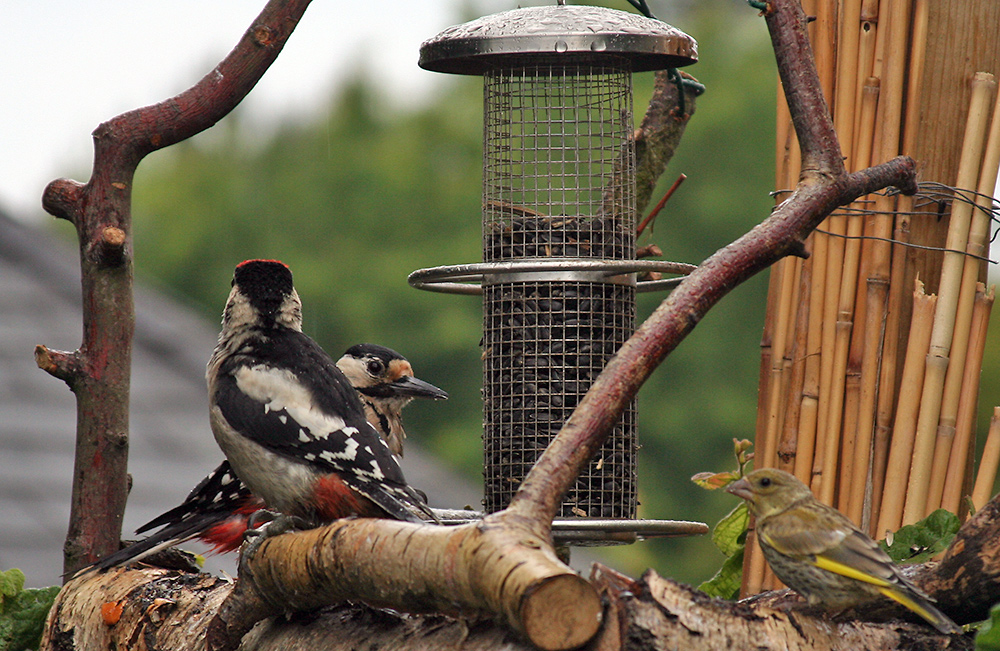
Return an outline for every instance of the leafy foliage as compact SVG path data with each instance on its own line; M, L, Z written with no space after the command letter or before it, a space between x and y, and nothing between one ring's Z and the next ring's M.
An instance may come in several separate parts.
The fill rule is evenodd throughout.
M701 584L698 588L711 596L727 599L738 599L742 579L744 551L749 523L749 511L745 502L740 502L730 513L723 517L713 530L712 541L719 550L726 558L721 567L711 579ZM749 451L753 444L748 440L733 439L733 452L738 464L737 470L717 473L706 472L698 473L691 478L694 483L708 490L715 490L726 487L746 475L746 467L753 458L753 454Z
M0 649L7 651L19 651L23 649L37 649L46 617L59 590L57 586L39 589L24 589L25 576L21 570L15 568L0 573Z
M1000 604L995 604L990 611L990 617L983 623L976 636L975 641L975 649L978 651L1000 651Z
M944 509L938 509L917 523L904 526L889 536L881 544L895 562L905 564L926 562L949 546L961 526L960 518Z
M745 502L740 504L717 524L712 535L712 540L721 552L728 557L713 577L699 586L700 590L712 596L733 600L738 598L742 580L744 552L749 520L748 508Z

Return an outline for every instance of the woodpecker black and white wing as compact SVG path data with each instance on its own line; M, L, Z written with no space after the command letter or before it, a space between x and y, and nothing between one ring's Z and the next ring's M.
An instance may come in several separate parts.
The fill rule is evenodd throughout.
M225 519L249 502L255 499L250 490L239 479L233 471L228 460L224 460L216 469L197 484L181 504L167 511L136 529L138 535L162 526L174 525L197 518L210 522L215 518Z
M160 528L147 537L102 558L88 569L103 570L129 562L140 560L167 548L195 538L201 538L214 527L220 526L240 513L251 512L263 506L239 480L232 471L228 461L224 462L194 488L183 503L138 528L135 533L140 534ZM227 542L207 540L218 547L217 551L227 551L238 546L238 542ZM241 534L237 533L237 538L242 538Z

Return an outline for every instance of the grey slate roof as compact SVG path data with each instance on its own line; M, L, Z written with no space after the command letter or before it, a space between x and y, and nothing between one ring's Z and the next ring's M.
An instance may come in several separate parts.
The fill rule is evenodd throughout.
M75 398L64 383L37 369L32 357L36 343L60 350L75 350L82 343L78 249L49 232L25 226L0 212L0 570L18 567L25 572L29 588L61 583L62 549L68 523L76 418ZM215 342L217 326L161 294L137 287L131 406L130 471L134 480L124 520L125 537L140 525L181 502L191 488L223 459L208 427L204 369ZM410 482L419 487L429 487L433 506L457 507L480 504L481 489L455 478L412 444L412 435L403 467ZM207 568L236 572L230 555L210 558ZM184 548L204 551L193 543Z

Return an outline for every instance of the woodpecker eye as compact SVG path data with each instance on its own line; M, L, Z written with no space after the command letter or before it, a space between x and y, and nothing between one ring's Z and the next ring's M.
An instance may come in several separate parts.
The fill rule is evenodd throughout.
M367 362L367 368L368 372L372 375L379 375L386 369L382 361L377 359L372 359Z

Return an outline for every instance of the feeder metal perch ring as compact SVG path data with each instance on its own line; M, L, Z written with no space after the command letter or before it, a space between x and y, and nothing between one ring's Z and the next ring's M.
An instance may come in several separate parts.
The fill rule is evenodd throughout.
M639 292L655 291L675 287L683 277L645 281L637 281L634 274L644 272L655 272L686 275L692 272L697 266L684 263L649 260L562 259L530 259L511 261L441 266L413 271L407 280L413 288L436 292L469 295L482 295L482 285L504 282L533 281L581 281L634 285Z

